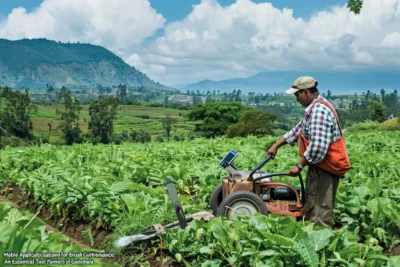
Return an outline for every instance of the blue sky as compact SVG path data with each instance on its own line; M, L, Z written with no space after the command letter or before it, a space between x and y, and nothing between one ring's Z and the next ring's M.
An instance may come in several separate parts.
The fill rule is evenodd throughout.
M340 0L325 1L323 0L280 0L267 1L253 0L254 3L270 2L273 6L280 9L284 8L288 8L293 9L295 17L301 17L307 19L315 12L332 5L341 5L347 2L346 1ZM192 9L192 4L198 4L202 1L196 0L197 1L189 0L173 0L169 1L163 0L156 0L154 1L150 0L151 5L157 10L163 14L164 14L167 20L176 20L183 19ZM235 0L218 0L219 3L224 6L230 5L236 2Z
M313 14L325 8L336 5L342 5L348 2L347 1L341 0L332 0L328 1L324 0L277 0L269 1L253 0L254 3L268 2L279 9L288 8L292 9L294 17L301 17L307 21L311 16ZM169 0L171 1L163 0L150 0L151 6L159 12L164 15L168 22L184 19L192 10L192 4L198 4L202 1L198 0ZM236 2L236 0L217 0L223 6L227 6L232 4ZM162 35L162 30L158 30L156 34L148 39L146 43L150 41L150 42ZM25 2L28 0L21 0L21 2ZM11 2L13 0L5 0Z
M320 0L272 0L268 1L278 8L289 8L294 10L294 17L301 17L307 19L314 13L327 7L334 5L342 5L346 3L346 1L340 0L332 0L328 1ZM202 1L196 0L150 0L151 6L164 15L168 22L182 19L192 10L192 4L198 4ZM38 7L43 0L1 0L0 11L0 18L3 18L11 12L13 8L19 7L23 7L31 12L34 8ZM222 6L233 4L236 0L220 0L218 1ZM255 3L268 2L266 1L254 0Z
M194 83L204 79L219 80L252 76L263 71L288 70L321 71L400 71L400 0L364 0L364 5L360 15L352 14L346 6L347 0L272 0L268 1L252 0L98 0L94 1L78 0L0 0L0 38L15 40L26 38L45 38L56 41L89 43L103 46L118 55L127 63L145 73L151 78L167 85Z

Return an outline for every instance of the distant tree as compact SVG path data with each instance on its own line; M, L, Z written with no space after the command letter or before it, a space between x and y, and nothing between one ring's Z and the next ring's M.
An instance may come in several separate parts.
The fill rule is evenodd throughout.
M46 85L46 93L48 94L52 94L50 93L54 92L54 86L52 84L48 83Z
M238 89L236 93L236 97L235 101L240 102L241 100L241 95L242 93L240 89L239 90Z
M382 101L382 103L385 97L386 93L385 89L382 88L380 91Z
M164 142L164 138L163 140L162 136L157 136L155 140L157 142Z
M46 85L46 92L50 101L52 100L52 95L55 91L54 86L52 84L48 83Z
M239 137L237 136L244 137L250 135L260 135L273 134L274 127L273 123L278 117L274 114L269 113L253 109L251 109L243 112L243 113L238 123L231 125L228 129L226 133L227 137Z
M4 109L0 113L1 127L9 134L15 135L20 138L28 139L32 139L33 135L33 124L31 120L31 115L37 111L37 106L33 104L27 90L23 93L19 91L14 91L6 87L1 90L1 97L5 99Z
M169 103L169 98L167 94L166 94L164 98L164 107L167 107Z
M142 130L139 132L138 133L136 138L136 142L139 142L144 143L149 142L151 141L151 137L149 133Z
M327 98L328 100L331 99L332 95L332 93L329 89L327 92Z
M166 117L161 120L162 125L166 133L167 139L168 143L170 138L173 125L176 123L176 119L173 118L168 114Z
M117 94L117 95L120 100L120 101L124 101L126 99L127 93L127 89L126 85L120 85L122 84L118 85Z
M115 97L111 96L107 96L101 95L98 100L91 103L89 107L89 113L91 120L89 121L88 128L93 142L96 143L100 142L106 144L110 143L110 139L114 130L114 126L113 123L116 117L116 110L119 104L119 99Z
M369 98L371 94L370 90L367 90L367 93L365 95L365 100L369 100Z
M106 88L100 84L97 84L97 93L101 95L105 93L106 92Z
M192 98L193 104L194 106L200 103L202 103L202 100L200 96L196 95L195 94Z
M205 102L206 104L209 103L213 102L213 99L209 94L206 98Z
M81 132L79 122L79 113L82 108L78 100L74 97L72 95L70 90L68 90L63 86L61 89L61 96L63 103L64 107L64 111L61 111L61 118L62 122L60 123L59 128L63 134L64 139L66 144L70 145L74 143L81 143Z
M48 126L49 132L48 136L48 140L50 140L51 133L52 129L53 120L50 120L52 121L47 124Z
M385 119L384 111L386 108L386 106L381 102L374 100L370 102L368 108L372 116L372 120L380 122L383 122Z
M248 95L248 102L252 103L254 101L254 97L255 93L253 92L249 92Z
M342 97L340 97L340 100L338 108L339 108L343 109L344 107L344 98Z
M269 93L266 93L265 97L262 98L263 101L267 101L269 99L270 95Z
M186 115L190 120L195 121L201 120L203 122L195 126L195 132L197 132L199 136L202 136L208 138L224 135L229 126L233 124L238 122L242 112L247 109L241 103L237 102L214 102L207 104L200 104L190 109Z
M229 102L236 102L237 100L237 92L235 88L232 92L232 93L229 94Z

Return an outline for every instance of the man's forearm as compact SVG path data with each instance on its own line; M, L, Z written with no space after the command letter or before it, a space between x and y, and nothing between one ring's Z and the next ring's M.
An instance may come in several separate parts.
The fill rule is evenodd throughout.
M278 148L286 144L287 144L287 142L285 138L283 138L281 139L274 144L273 147L274 145L277 149Z
M304 156L300 159L299 163L301 166L305 166L310 165L310 162L307 161Z

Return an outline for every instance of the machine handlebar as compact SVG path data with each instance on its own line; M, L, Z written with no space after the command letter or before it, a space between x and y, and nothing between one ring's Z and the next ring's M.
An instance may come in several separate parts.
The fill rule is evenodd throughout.
M249 178L247 179L252 179L253 174L259 170L268 162L275 157L271 156L273 155L269 155L254 169L253 169L249 175Z

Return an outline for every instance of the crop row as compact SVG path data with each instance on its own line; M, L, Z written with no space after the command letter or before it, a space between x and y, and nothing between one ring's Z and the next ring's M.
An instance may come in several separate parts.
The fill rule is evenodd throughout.
M0 171L0 184L4 185L8 182L14 183L24 192L26 201L32 201L40 207L47 208L51 211L51 216L58 219L60 227L74 221L83 221L91 224L95 228L104 228L112 230L116 236L136 234L143 228L156 223L163 223L175 220L175 215L163 185L165 179L175 180L186 214L206 209L210 193L227 173L218 164L227 151L234 149L240 153L234 165L243 170L251 170L263 159L267 147L276 140L272 137L248 137L229 139L218 138L211 140L199 139L181 142L112 145L98 145L84 144L65 147L46 145L35 147L6 149L1 152ZM346 136L351 162L354 167L340 183L338 191L334 217L336 227L344 227L368 246L373 244L389 251L400 244L400 132L372 132L368 133L349 134ZM262 168L270 172L286 171L298 161L296 147L285 146L281 149L275 159ZM296 184L298 180L285 176L281 181ZM199 253L227 261L216 254ZM169 235L169 240L176 240Z

